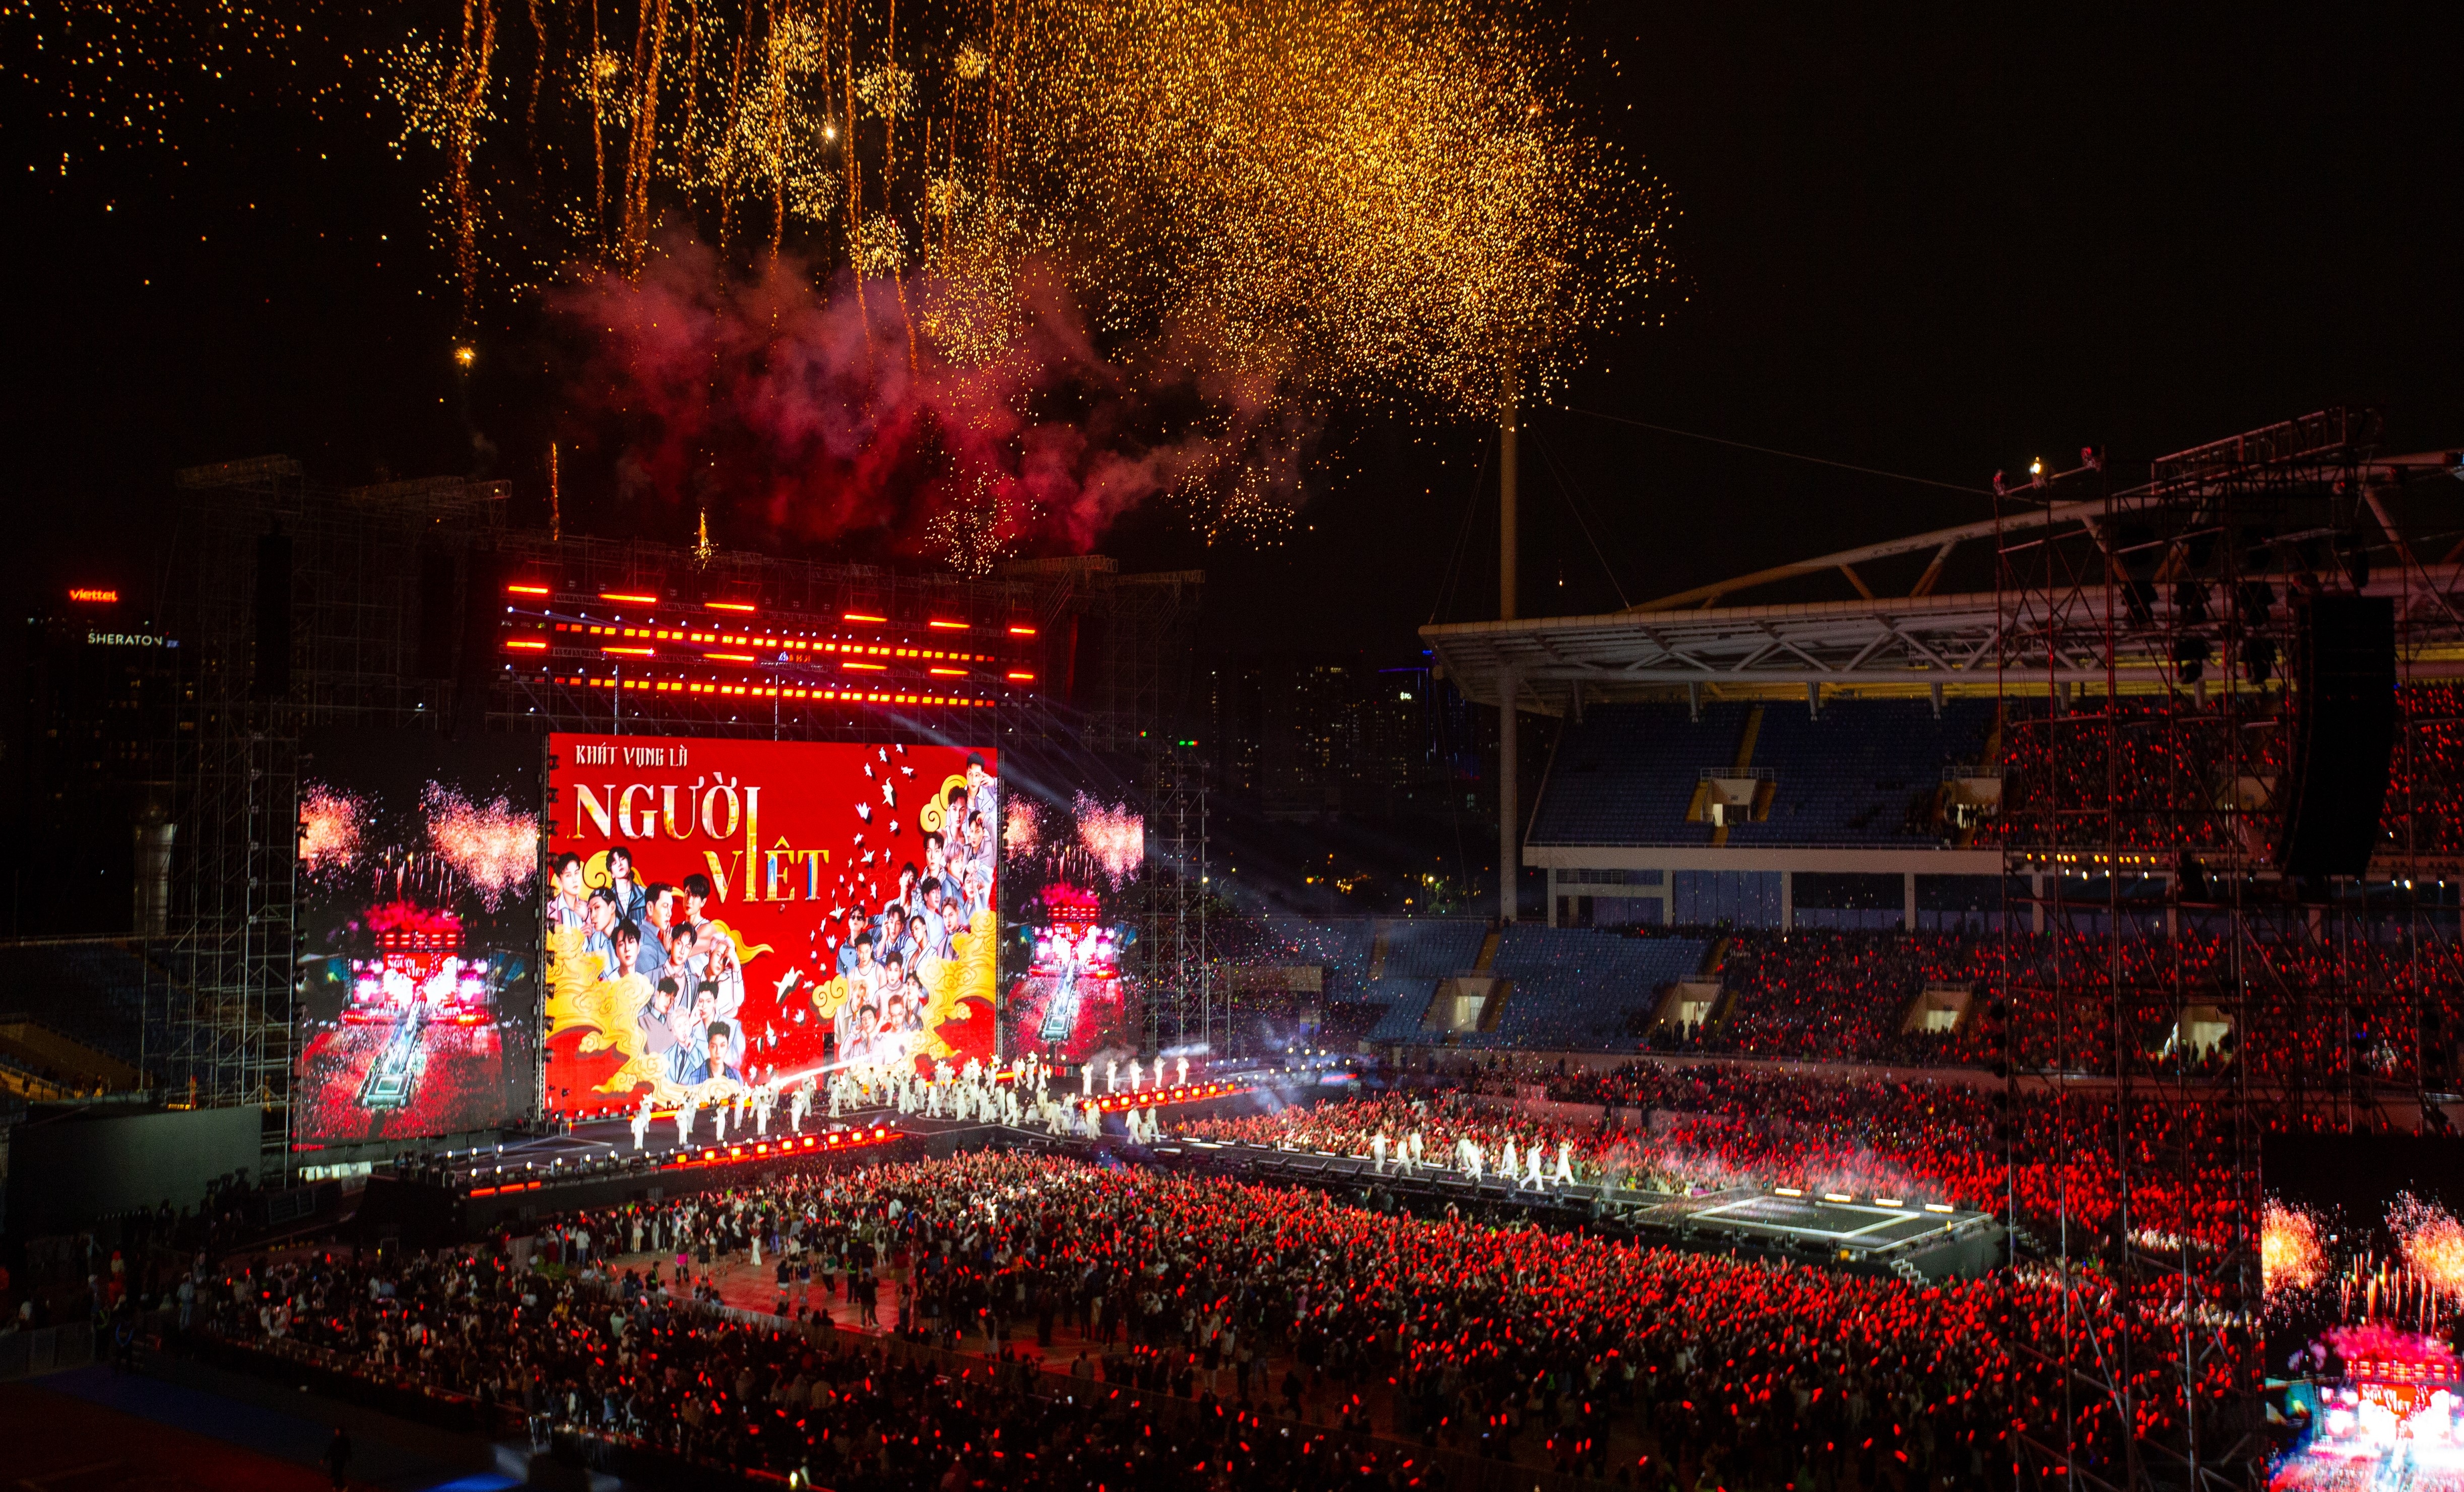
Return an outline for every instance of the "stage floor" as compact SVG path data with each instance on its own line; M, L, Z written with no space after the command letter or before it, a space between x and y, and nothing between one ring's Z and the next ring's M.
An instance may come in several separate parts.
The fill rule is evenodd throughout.
M1641 1214L1647 1219L1664 1218L1697 1226L1717 1225L1722 1229L1778 1240L1810 1241L1851 1250L1873 1250L1921 1243L1947 1237L1987 1215L1954 1211L1933 1212L1910 1205L1891 1206L1870 1201L1836 1200L1751 1191L1722 1193L1696 1198L1668 1197L1663 1194L1642 1194Z

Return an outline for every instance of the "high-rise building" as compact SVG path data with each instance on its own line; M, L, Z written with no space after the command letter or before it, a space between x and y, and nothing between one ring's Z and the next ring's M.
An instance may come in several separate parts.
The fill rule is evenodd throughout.
M6 927L12 937L163 932L166 918L177 828L171 791L187 680L180 641L116 589L81 586L33 607L21 635L7 731L9 839L13 850L0 891L6 898Z

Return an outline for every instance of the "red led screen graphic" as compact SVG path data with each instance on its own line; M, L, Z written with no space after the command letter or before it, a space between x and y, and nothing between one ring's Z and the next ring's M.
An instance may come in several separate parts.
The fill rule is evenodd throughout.
M542 887L547 1003L547 1108L578 1114L720 1101L746 1087L793 1085L835 1065L931 1067L993 1060L1000 785L996 752L931 744L802 743L573 735L550 737L548 875Z

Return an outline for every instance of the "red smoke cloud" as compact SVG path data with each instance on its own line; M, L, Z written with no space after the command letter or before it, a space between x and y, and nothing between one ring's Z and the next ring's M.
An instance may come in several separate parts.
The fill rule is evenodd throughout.
M592 347L577 394L626 484L687 510L699 505L805 541L869 537L910 554L926 548L925 526L952 507L1001 507L1006 536L1027 550L1084 552L1126 511L1168 492L1192 496L1212 527L1229 503L1288 510L1315 425L1278 401L1275 377L1232 377L1155 347L1107 355L1057 275L1028 275L1005 349L978 363L946 357L926 330L949 287L928 275L910 275L903 306L896 281L838 278L817 290L803 265L783 258L754 278L731 277L705 245L676 242L635 280L603 274L554 296L551 308Z

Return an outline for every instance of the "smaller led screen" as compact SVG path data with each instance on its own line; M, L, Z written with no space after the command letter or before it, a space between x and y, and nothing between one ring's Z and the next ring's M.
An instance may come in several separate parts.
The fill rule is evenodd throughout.
M2261 1159L2266 1191L2259 1253L2265 1299L2267 1371L2277 1388L2281 1447L2269 1482L2276 1489L2464 1486L2464 1141L2439 1134L2281 1135L2267 1136Z
M319 1143L430 1137L488 1128L526 1117L535 1110L538 1006L536 967L539 746L536 738L486 737L456 743L429 733L327 732L304 740L297 845L302 949L294 1082L297 1137Z

